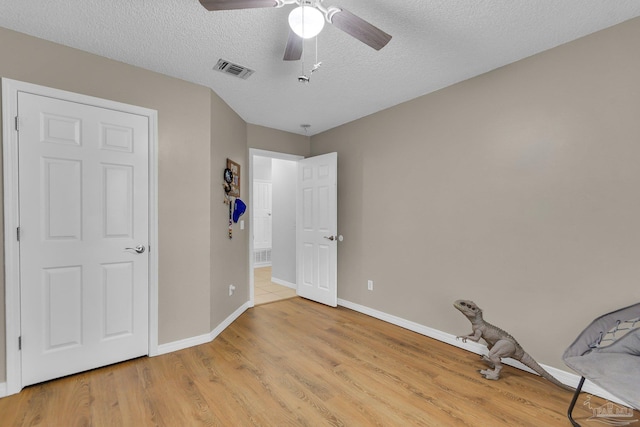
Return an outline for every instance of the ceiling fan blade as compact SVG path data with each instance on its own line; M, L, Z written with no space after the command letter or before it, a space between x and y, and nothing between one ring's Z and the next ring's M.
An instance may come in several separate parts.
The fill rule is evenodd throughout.
M364 43L377 50L381 49L391 40L392 36L379 29L371 24L348 11L342 8L340 11L335 13L331 18L331 23L338 28Z
M303 47L303 39L290 29L287 44L285 48L284 58L282 58L286 61L295 61L300 59L302 55Z
M274 7L278 4L276 0L200 0L200 2L207 10L212 11L239 9L261 8Z

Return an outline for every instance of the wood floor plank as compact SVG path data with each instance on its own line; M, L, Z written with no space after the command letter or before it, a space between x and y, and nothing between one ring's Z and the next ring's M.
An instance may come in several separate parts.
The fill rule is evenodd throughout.
M540 377L506 366L499 381L486 380L476 371L483 366L479 356L342 307L330 308L298 297L249 309L210 343L153 358L145 357L29 387L18 394L0 399L0 426L279 426L570 426L565 413L573 393L559 389ZM591 414L582 404L588 396L583 393L573 413L583 425ZM604 399L592 398L592 406L604 404Z

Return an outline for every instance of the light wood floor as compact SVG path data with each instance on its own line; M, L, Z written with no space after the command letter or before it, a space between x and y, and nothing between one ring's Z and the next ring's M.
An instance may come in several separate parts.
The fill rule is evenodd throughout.
M296 290L276 283L271 281L272 273L272 267L260 267L254 269L254 305L258 305L278 301L296 296Z
M11 426L298 426L571 426L564 415L573 393L559 389L537 376L506 366L499 381L485 380L475 371L482 366L478 356L344 308L329 308L298 297L249 309L211 343L152 358L142 358L26 388L19 394L0 399L0 426ZM582 406L587 396L582 395L575 412L582 425L596 425L591 422L584 423L591 414ZM605 403L600 398L592 398L592 404Z

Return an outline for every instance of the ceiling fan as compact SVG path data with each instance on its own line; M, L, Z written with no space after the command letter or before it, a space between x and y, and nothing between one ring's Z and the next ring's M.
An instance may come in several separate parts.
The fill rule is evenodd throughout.
M290 31L283 59L288 61L301 59L303 47L303 39L314 37L322 30L325 20L346 33L375 49L380 50L391 40L391 36L368 22L346 10L338 7L326 7L322 4L323 0L199 0L203 7L210 11L274 7L278 8L292 4L299 5L289 14Z

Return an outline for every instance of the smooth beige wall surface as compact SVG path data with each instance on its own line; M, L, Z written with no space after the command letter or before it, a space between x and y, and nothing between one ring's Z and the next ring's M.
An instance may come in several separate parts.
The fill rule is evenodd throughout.
M247 147L252 148L307 157L310 155L310 138L306 136L295 134L251 124L247 124Z
M218 189L212 189L212 174L221 172L222 159L232 155L242 161L245 157L246 131L243 122L207 88L172 78L15 32L0 28L0 76L158 110L159 156L159 343L164 344L209 333L211 329L212 310L220 310L219 304L211 308L212 294L218 292L211 277L219 273L211 268L211 253L220 253L216 269L221 263L231 268L233 276L225 278L246 286L246 248L240 257L236 252L229 253L218 249L222 244L218 239L212 240L211 223L215 220L218 227L217 211L212 215L212 197L218 197ZM0 382L5 379L5 331L3 326L0 330ZM4 323L4 303L0 298L0 323ZM217 135L224 135L224 143L211 133L214 122ZM224 151L232 146L243 147L228 154ZM235 300L236 307L224 307L232 313L240 304ZM0 286L0 295L4 295L4 282ZM214 153L217 157L212 165ZM217 119L223 116L227 121Z
M212 248L210 261L212 274L210 326L212 331L249 299L248 256L248 240L250 235L248 217L246 213L241 218L246 224L244 231L240 229L240 222L233 224L232 239L229 239L229 206L224 204L223 175L227 158L240 165L240 198L248 205L248 170L246 140L246 123L241 119L216 95L212 93L211 100L211 128L212 136L211 165L211 240ZM229 297L229 285L234 285L236 289L233 295Z
M338 297L456 335L470 333L470 323L451 305L455 299L471 299L484 309L485 319L510 332L537 361L568 371L560 355L595 316L640 301L640 44L640 19L635 19L456 85L312 137L312 155L338 151L338 226L345 239L339 246ZM367 279L374 280L374 291L367 291Z

